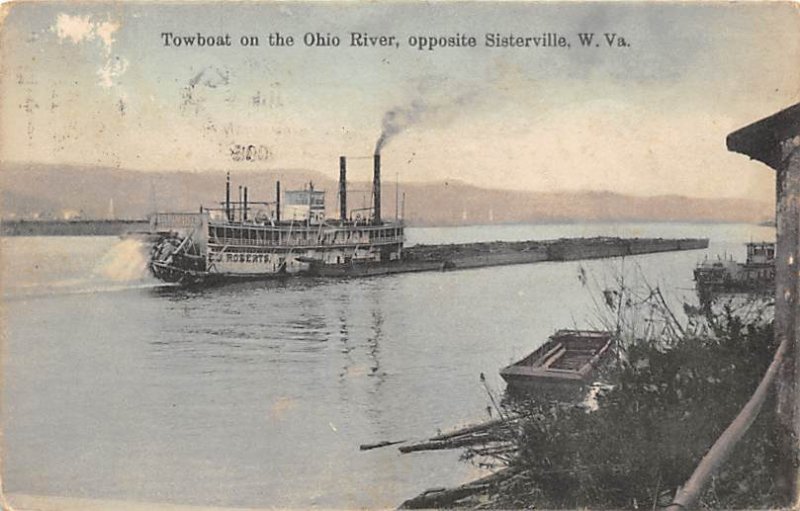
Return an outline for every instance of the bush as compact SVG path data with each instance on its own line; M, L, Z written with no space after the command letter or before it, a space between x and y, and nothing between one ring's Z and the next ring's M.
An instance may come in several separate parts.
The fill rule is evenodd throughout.
M666 342L657 339L628 343L608 375L613 386L598 397L599 409L588 412L585 407L530 401L512 403L512 408L526 417L516 442L517 454L508 464L519 473L492 499L493 507L510 508L534 506L541 508L648 508L669 503L677 488L688 479L698 462L746 403L766 371L776 349L770 322L744 321L727 307L699 333L685 333ZM712 507L760 507L778 504L772 483L773 468L779 455L774 439L774 407L769 402L762 410L761 415L702 497L701 504Z

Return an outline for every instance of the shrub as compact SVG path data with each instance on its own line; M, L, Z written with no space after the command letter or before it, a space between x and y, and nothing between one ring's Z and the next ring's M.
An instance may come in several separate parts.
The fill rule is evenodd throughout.
M665 338L658 336L626 343L607 375L612 386L597 397L599 406L594 412L580 406L532 400L510 402L507 406L525 417L516 443L517 453L508 464L518 474L492 498L492 507L515 508L534 506L541 508L652 508L669 503L677 488L687 480L700 460L749 399L772 360L776 347L770 322L745 320L727 307L705 323L708 327ZM718 508L775 506L778 502L772 483L775 463L780 456L775 441L775 407L768 403L746 436L704 494L701 505Z

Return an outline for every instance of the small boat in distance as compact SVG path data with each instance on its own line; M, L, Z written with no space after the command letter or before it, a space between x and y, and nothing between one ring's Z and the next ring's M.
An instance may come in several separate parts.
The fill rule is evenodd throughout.
M613 339L609 332L590 330L558 330L549 340L533 352L521 360L502 369L500 373L510 387L525 388L529 389L540 384L563 384L580 385L589 383L596 368L609 354Z
M749 242L747 246L747 255L745 263L741 263L729 258L707 259L700 263L694 270L694 278L698 292L703 296L713 292L746 292L771 290L774 284L775 272L775 243L769 242Z

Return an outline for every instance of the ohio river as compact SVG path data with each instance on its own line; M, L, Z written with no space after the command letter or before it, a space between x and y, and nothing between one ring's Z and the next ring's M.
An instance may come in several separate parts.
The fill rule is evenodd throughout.
M238 284L193 291L162 287L143 273L143 249L134 241L108 237L2 238L6 338L3 365L4 490L15 493L205 505L304 508L392 507L430 487L460 484L478 475L478 469L458 461L459 453L447 451L402 455L393 447L359 452L359 444L387 440L420 439L440 430L486 418L489 400L478 376L483 372L495 393L504 390L497 370L538 346L557 328L591 326L596 312L592 295L578 278L581 267L599 284L611 283L623 265L619 259L526 265L437 273L407 274L367 279ZM626 257L623 268L636 268L651 282L659 282L674 304L693 299L691 269L706 254L730 254L743 259L745 241L774 237L771 228L738 225L637 224L523 225L408 230L409 243L426 243L540 239L598 235L712 238L709 250Z

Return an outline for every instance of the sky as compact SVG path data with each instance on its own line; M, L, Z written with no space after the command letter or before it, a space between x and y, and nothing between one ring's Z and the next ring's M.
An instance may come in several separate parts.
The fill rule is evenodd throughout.
M725 137L731 131L800 101L800 13L789 3L341 3L55 3L6 3L0 41L0 161L93 166L145 170L233 171L314 169L336 179L339 155L348 155L351 178L370 178L370 156L385 127L392 135L382 149L384 172L404 182L455 180L483 187L540 191L598 190L641 195L677 194L698 197L737 197L772 200L774 171L725 149ZM485 48L485 33L534 37L550 32L566 38L570 48ZM163 32L179 35L231 35L232 47L165 47ZM408 45L409 37L451 36L474 35L478 47L419 50ZM349 46L351 32L396 36L400 47L362 48ZM341 37L340 47L305 47L302 37L308 32ZM296 37L293 47L269 47L266 38L275 31ZM259 151L255 161L236 160L236 145L253 145ZM577 33L595 32L601 46L581 47ZM238 43L242 35L260 37L259 47L244 47ZM627 45L607 45L603 33L622 35Z

